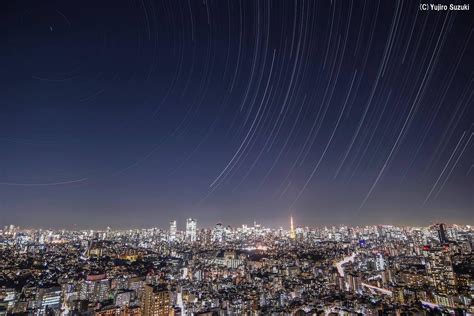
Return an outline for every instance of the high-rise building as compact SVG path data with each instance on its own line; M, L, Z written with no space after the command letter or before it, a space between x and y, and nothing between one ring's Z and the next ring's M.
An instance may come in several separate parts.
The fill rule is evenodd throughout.
M294 217L290 216L290 237L291 239L295 239L296 238L296 234L294 228L293 218Z
M79 298L83 300L88 300L92 302L99 302L105 300L107 297L108 292L110 288L110 283L109 279L107 279L105 274L99 274L97 275L91 275L87 276L86 280L82 281L79 293Z
M191 242L195 242L196 240L197 221L196 220L192 218L188 218L186 221L186 233L185 231L186 240Z
M306 233L305 232L304 228L300 227L296 227L295 230L295 234L296 238L300 240L305 238Z
M212 232L212 240L215 242L222 242L224 238L224 229L222 224L221 223L217 223L214 228Z
M380 253L379 253L376 258L375 262L376 268L377 271L381 271L385 269L385 261L382 254Z
M144 291L142 298L142 316L165 316L174 315L174 310L171 304L170 292L168 290L165 286L145 284Z
M436 225L437 227L438 237L441 244L444 244L448 242L449 241L447 237L446 224L442 223Z
M169 238L170 241L175 241L177 232L177 224L176 220L172 220L171 222L170 220Z
M61 304L61 287L52 287L50 288L40 288L36 294L36 301L37 308L36 313L39 315L46 315L46 309L53 309L59 312Z
M433 248L425 252L425 256L427 256L426 270L433 286L442 294L450 294L455 292L455 287L456 285L452 262L451 258L449 254L445 249L441 248Z

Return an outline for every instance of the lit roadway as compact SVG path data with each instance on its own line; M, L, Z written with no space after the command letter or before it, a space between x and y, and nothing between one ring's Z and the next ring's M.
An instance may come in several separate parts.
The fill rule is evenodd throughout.
M335 265L337 269L340 276L344 278L344 270L343 265L349 262L353 262L357 254L356 251L349 256L344 257L341 261L338 261ZM392 291L382 288L371 285L364 283L361 285L370 289L375 290L387 295L391 296L393 295Z
M344 270L343 265L349 262L354 262L354 260L357 254L356 251L349 256L344 257L341 261L336 262L335 265L337 269L340 276L344 278ZM389 296L393 296L393 292L387 289L371 285L370 284L362 283L362 287L363 286L369 289L377 291ZM440 306L439 305L426 301L421 301L422 304L428 306L432 308L436 308Z

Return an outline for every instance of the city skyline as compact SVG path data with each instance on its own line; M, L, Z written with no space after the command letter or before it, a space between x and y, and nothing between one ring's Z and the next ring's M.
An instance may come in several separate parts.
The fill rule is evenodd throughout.
M406 0L44 0L0 1L1 48L0 53L0 316L205 316L250 315L314 316L357 315L474 315L474 16L469 3L425 2Z
M470 226L438 224L426 227L367 226L363 227L295 228L290 214L289 229L270 229L259 224L232 228L218 223L211 229L197 229L196 219L186 219L186 231L176 231L176 221L170 221L170 230L148 229L89 231L75 231L25 230L12 226L0 228L0 315L35 314L40 315L129 316L213 315L243 314L320 315L349 314L468 315L474 311L473 299L472 256L474 230Z
M444 225L472 227L474 225L467 223L459 223L436 221L420 225L409 224L405 225L384 223L380 223L376 224L366 223L362 225L341 223L333 225L311 225L294 222L291 214L287 222L280 225L272 226L267 223L255 220L251 222L243 222L237 225L227 223L220 221L210 224L201 223L197 218L187 218L182 221L173 219L162 225L155 225L139 227L113 227L109 226L92 228L78 227L67 228L63 227L37 227L19 226L14 224L4 225L5 229L9 227L14 227L21 230L42 230L46 231L50 230L55 231L91 231L102 232L111 230L116 231L144 230L151 229L158 229L162 231L168 231L173 239L178 232L185 233L188 229L188 221L194 221L194 231L203 230L211 230L216 228L216 226L220 226L233 229L245 227L260 227L273 230L282 229L289 232L293 239L295 235L296 228L309 229L329 229L345 227L356 228L361 228L374 226L385 227L398 227L411 229L420 228L433 227L440 224Z
M473 93L474 45L472 12L468 10L430 11L413 2L282 1L278 2L229 1L142 1L137 3L109 1L78 1L59 3L52 1L2 2L0 24L7 32L2 62L0 117L0 225L12 224L35 227L143 227L151 223L164 224L174 216L180 221L191 216L210 226L218 220L237 225L243 220L265 221L280 227L289 212L308 224L369 223L403 224L439 222L472 223L474 174L473 161L474 120Z
M348 226L361 227L373 225L409 227L425 227L441 223L446 223L454 225L465 225L474 226L474 221L470 219L465 220L461 219L456 220L449 216L441 215L428 218L423 218L415 220L400 219L384 221L380 221L369 218L349 221L349 220L332 220L321 222L314 218L309 223L306 219L304 225L296 223L294 227L312 227L312 228ZM82 230L104 230L108 227L121 230L136 229L158 228L163 229L169 227L170 221L176 221L178 229L184 230L186 225L185 223L187 218L185 213L178 218L174 217L158 219L152 224L149 220L147 224L131 224L132 220L124 224L115 225L111 222L97 223L91 222L80 225L70 222L63 224L56 224L52 225L44 224L29 224L29 221L19 220L2 223L2 226L15 225L25 229ZM243 220L223 221L218 218L214 219L207 218L199 220L199 216L195 216L202 228L211 228L218 223L222 223L232 227L238 227L244 225L251 225L254 223L260 223L270 228L291 227L285 214L280 217L270 219L265 216L251 218Z

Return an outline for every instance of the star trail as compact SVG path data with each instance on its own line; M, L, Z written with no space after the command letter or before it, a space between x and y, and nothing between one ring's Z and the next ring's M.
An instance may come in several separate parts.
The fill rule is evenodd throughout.
M197 217L204 226L221 221L235 225L259 221L276 226L286 225L290 213L300 225L373 224L427 224L438 221L472 224L474 164L474 20L472 11L424 11L419 1L355 1L257 1L131 0L125 1L2 1L1 10L2 48L0 52L0 225L11 223L32 227L129 227L167 226L170 220Z

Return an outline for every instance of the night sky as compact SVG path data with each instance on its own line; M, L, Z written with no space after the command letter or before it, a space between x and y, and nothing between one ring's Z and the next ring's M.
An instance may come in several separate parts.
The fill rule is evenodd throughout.
M252 224L254 220L271 227L287 226L292 213L297 225L428 224L439 221L473 225L474 149L474 11L421 11L417 1L297 1L153 0L103 1L3 1L0 5L1 40L0 61L0 225L14 224L26 227L61 228L106 228L166 227L173 218L182 230L185 217L196 217L199 226Z

